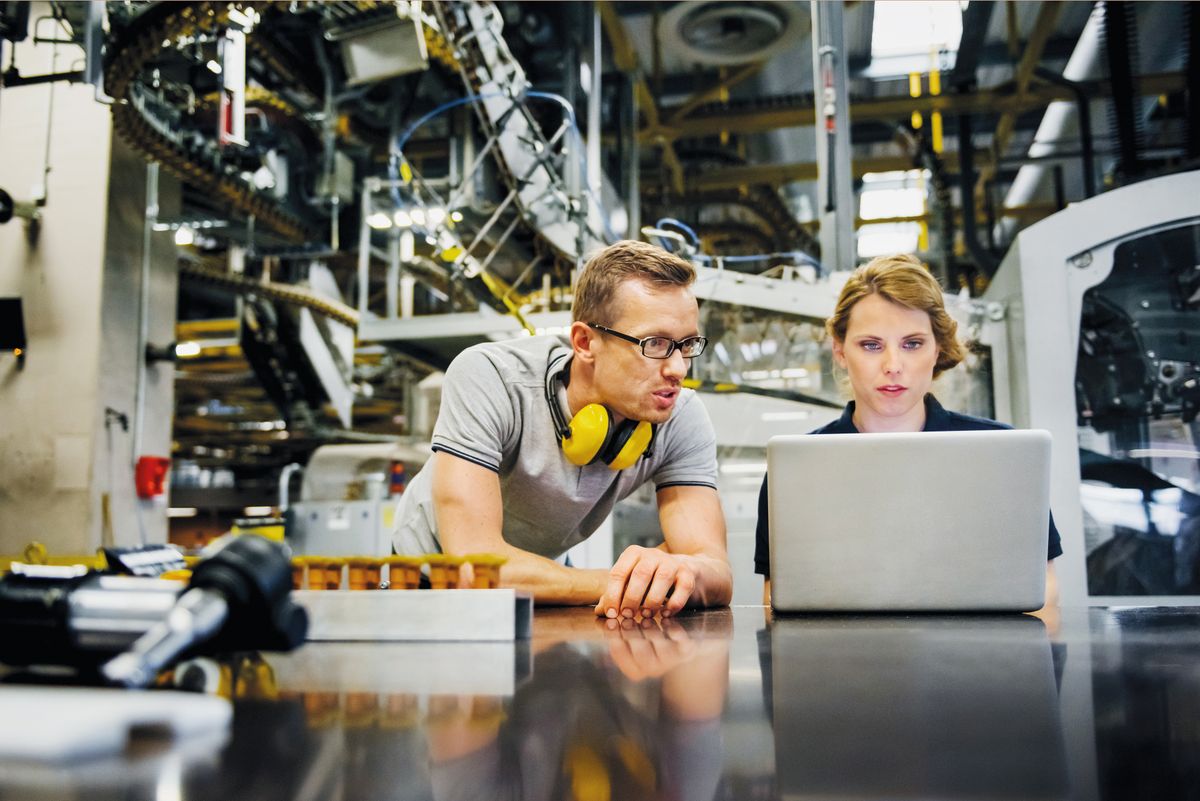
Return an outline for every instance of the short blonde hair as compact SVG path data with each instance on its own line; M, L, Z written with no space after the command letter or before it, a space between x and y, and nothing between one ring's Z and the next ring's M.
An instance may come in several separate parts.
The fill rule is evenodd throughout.
M939 351L933 374L935 378L960 363L966 357L966 351L957 338L957 323L945 309L942 289L937 281L916 257L905 254L878 257L854 271L840 293L834 312L826 321L826 331L839 343L844 344L852 308L865 297L874 294L908 309L923 311L929 315L932 329Z
M689 262L657 246L634 240L623 240L602 249L589 258L576 283L572 308L572 320L611 326L619 316L614 301L617 288L627 280L640 280L654 287L690 287L697 275Z

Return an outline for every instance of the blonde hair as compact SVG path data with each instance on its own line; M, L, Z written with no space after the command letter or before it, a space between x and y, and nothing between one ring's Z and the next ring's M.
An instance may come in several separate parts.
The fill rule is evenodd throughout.
M878 257L854 271L840 293L834 312L826 321L826 330L838 343L844 343L852 308L865 297L876 294L891 302L909 309L923 311L929 315L932 331L938 347L938 356L933 373L934 378L959 364L966 357L966 351L957 338L957 323L945 309L942 289L936 280L917 258L905 254Z
M618 310L614 308L614 297L619 286L627 280L640 280L654 287L689 287L695 280L697 273L689 262L657 246L634 240L622 240L599 251L589 259L576 283L572 308L573 321L592 322L603 325L610 325L617 319Z

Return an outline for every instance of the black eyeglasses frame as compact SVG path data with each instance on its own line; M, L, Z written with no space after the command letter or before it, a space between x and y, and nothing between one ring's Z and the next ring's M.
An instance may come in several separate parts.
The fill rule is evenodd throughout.
M587 322L588 327L638 345L643 356L647 358L662 360L669 359L677 349L683 354L683 344L692 342L699 341L699 350L690 356L684 356L685 359L695 358L703 354L708 342L707 337L697 335L683 340L676 340L660 335L651 336L640 339L604 326L591 322ZM660 356L653 356L645 353L646 343L656 339L667 340L670 344L666 353Z

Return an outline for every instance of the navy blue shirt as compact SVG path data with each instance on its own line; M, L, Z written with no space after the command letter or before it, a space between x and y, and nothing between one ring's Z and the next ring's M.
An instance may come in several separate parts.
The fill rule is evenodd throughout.
M922 431L969 431L1011 429L1009 425L989 419L970 416L946 410L931 394L925 397L926 420ZM770 574L769 551L768 484L765 475L759 494L755 555L755 572L769 578ZM850 401L846 406L840 418L809 433L814 434L860 434L852 421L856 402ZM1051 514L1048 532L1048 561L1062 555L1060 537Z

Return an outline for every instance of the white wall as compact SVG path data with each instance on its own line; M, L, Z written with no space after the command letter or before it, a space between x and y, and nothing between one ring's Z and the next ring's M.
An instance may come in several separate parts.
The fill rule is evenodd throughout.
M123 543L141 538L132 512L132 446L137 365L136 348L145 165L120 143L114 160L110 108L95 101L90 85L60 83L0 89L0 185L19 201L32 199L42 185L48 143L50 172L38 238L30 241L25 223L18 218L0 227L0 296L23 298L28 350L23 371L10 354L0 354L0 554L17 554L33 539L44 543L52 554L88 554L101 544L102 496L107 493L114 540ZM162 239L153 250L151 341L162 344L173 339L176 276L173 251L164 252ZM143 452L169 456L173 371L168 366L155 370L150 378ZM16 47L16 64L23 76L77 69L83 51L69 46L37 45L27 41ZM128 435L114 427L111 454L103 421L106 405L131 413ZM111 189L125 210L119 219L109 216L110 176L116 163L121 180ZM166 539L165 511L160 525L153 514L145 516L149 539ZM165 180L162 197L178 203L178 183ZM35 2L30 19L49 14L49 4ZM11 45L4 43L4 65L8 64Z
M0 89L0 185L19 201L30 200L43 182L47 140L47 121L52 99L54 122L49 134L48 202L42 212L40 237L30 244L24 222L16 219L0 227L0 294L22 297L29 348L24 370L18 372L12 356L0 355L0 553L16 553L30 540L39 540L54 552L84 552L89 540L85 526L89 515L100 324L100 295L111 131L109 110L94 101L90 86L58 84ZM81 51L61 46L56 64L50 46L34 46L27 41L16 48L17 67L27 76L65 70ZM49 11L45 4L35 4L31 19ZM8 62L11 46L5 47L4 60Z

